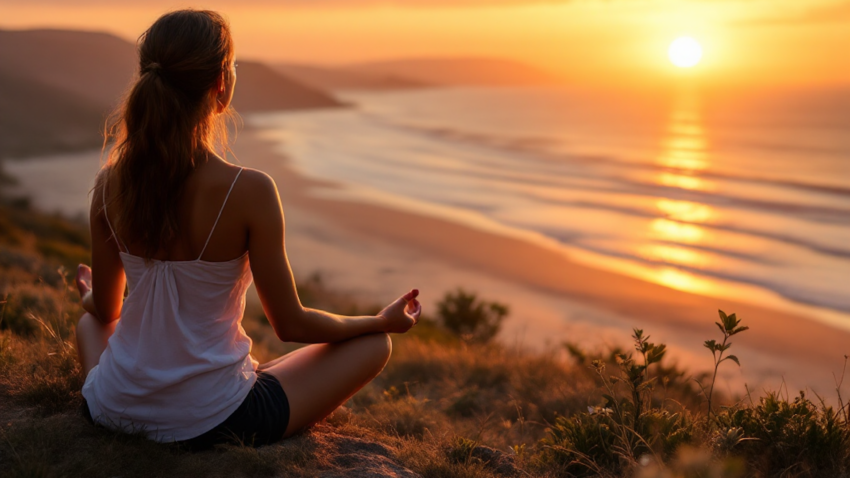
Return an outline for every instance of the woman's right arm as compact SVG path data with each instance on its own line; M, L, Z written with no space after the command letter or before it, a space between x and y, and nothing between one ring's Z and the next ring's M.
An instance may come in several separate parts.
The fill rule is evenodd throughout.
M243 204L247 213L248 246L251 268L257 291L267 317L279 338L284 341L307 343L325 343L342 341L365 334L382 332L403 333L410 329L418 319L421 309L416 298L418 291L411 291L398 299L376 316L343 316L303 307L298 296L292 271L286 255L284 238L285 228L283 212L277 188L273 180L267 174L254 170L245 170L245 186L251 189L242 197L249 201Z

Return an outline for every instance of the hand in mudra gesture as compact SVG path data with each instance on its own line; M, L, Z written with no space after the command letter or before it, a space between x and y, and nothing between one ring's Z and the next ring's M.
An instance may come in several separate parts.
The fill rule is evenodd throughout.
M386 327L387 333L402 333L406 332L418 322L421 311L421 305L416 298L419 294L418 289L414 289L409 292L395 301L379 312L378 316L385 318L387 322Z
M92 289L92 272L90 267L84 264L80 264L79 263L75 280L80 296L83 309L95 316L97 315L93 300Z

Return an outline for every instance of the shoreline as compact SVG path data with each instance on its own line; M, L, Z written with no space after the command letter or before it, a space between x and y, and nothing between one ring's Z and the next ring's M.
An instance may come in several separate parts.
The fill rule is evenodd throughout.
M701 346L704 340L716 337L717 308L738 315L751 330L734 338L735 350L743 365L740 372L732 367L720 367L726 381L778 387L781 382L798 389L812 387L822 395L834 390L833 372L840 373L843 356L850 351L850 333L799 314L763 307L734 300L702 296L583 265L560 252L533 243L422 214L354 200L340 200L333 197L343 187L335 183L305 177L294 170L288 158L275 150L275 143L262 137L260 128L245 127L235 148L242 165L267 171L277 182L287 219L288 250L292 249L293 268L307 263L296 257L312 248L296 237L309 231L336 234L355 234L357 247L364 248L364 243L383 244L390 262L402 260L433 264L430 281L439 284L462 272L466 281L446 282L439 295L456 285L481 284L477 289L483 299L505 302L512 306L512 315L501 338L540 348L560 344L563 340L593 334L589 348L612 343L628 345L631 326L642 328L655 340L667 343L678 362L704 370L711 366L710 353ZM349 272L336 279L345 288L356 291L363 281ZM331 240L324 246L325 252L344 246ZM382 265L363 272L374 280ZM382 253L379 246L363 254L374 257ZM297 221L311 223L303 232ZM332 266L313 260L318 269ZM346 254L336 250L340 262ZM383 293L383 300L394 298ZM415 275L406 272L409 281Z

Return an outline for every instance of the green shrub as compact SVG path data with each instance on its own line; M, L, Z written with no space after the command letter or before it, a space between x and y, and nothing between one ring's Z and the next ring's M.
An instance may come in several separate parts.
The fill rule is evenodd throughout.
M791 402L781 399L774 391L759 399L758 405L750 407L737 407L724 410L717 415L718 430L714 437L715 446L723 452L747 457L754 467L765 471L771 475L791 470L802 475L817 476L837 476L850 471L850 430L832 407L822 404L818 406L810 401L803 392ZM734 435L730 441L730 431Z
M461 463L465 464L470 461L473 452L478 443L472 440L457 435L451 442L446 451L447 457L452 463Z
M508 306L497 302L487 302L479 300L475 294L467 292L459 287L455 292L448 292L437 305L439 318L445 328L465 340L470 342L485 343L491 341L501 328L501 324L509 312Z
M580 413L571 417L558 417L555 422L547 431L547 437L541 441L544 451L543 455L545 460L576 476L594 476L603 469L613 473L620 473L622 462L620 458L624 451L616 430L620 425L615 422L610 409L592 407L592 413Z

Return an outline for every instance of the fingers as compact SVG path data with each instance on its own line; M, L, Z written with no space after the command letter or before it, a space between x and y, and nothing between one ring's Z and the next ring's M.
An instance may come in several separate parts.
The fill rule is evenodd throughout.
M419 290L417 289L413 289L402 297L405 299L403 300L410 301L416 298L419 294Z
M414 299L410 302L408 304L406 308L407 313L417 322L422 310L421 305L418 301Z
M79 292L81 297L91 290L91 269L87 265L83 264L78 264L77 274L75 280Z

